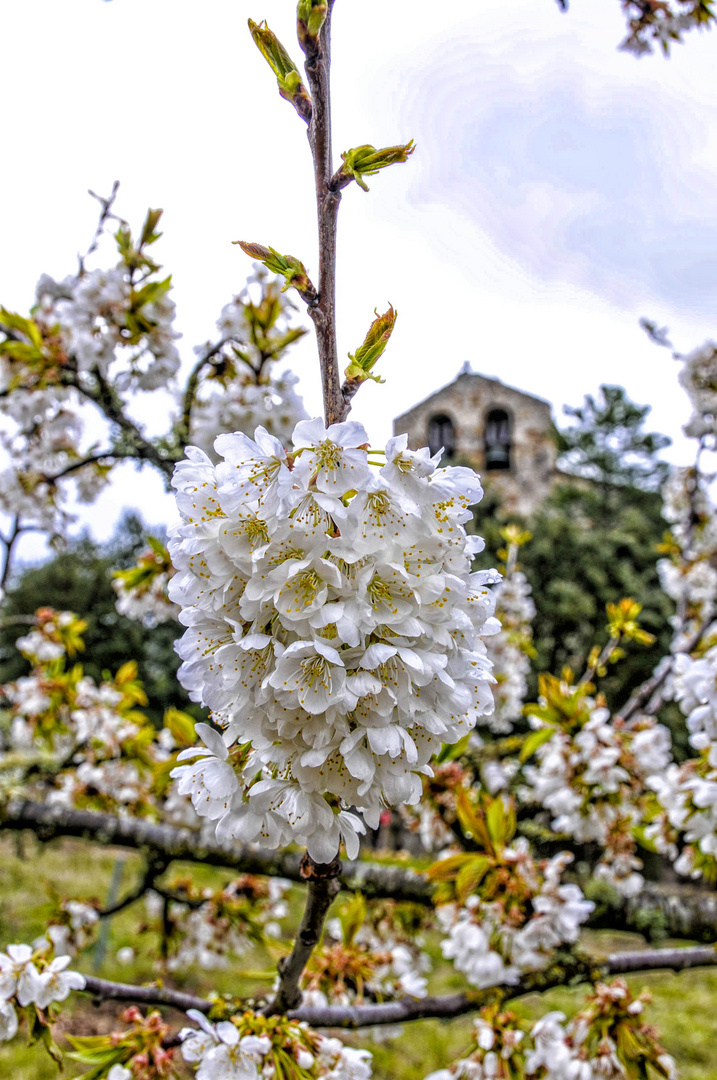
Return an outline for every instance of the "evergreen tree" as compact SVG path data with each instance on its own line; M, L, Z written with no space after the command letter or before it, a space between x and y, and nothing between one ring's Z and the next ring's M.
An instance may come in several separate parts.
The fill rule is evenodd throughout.
M659 489L669 467L656 456L671 441L662 435L644 430L649 408L631 402L622 387L602 386L598 398L588 395L581 406L564 410L578 422L556 433L562 477L549 498L537 513L518 522L531 532L533 538L521 551L521 564L532 586L537 609L534 623L535 671L559 672L565 664L581 674L594 641L605 642L606 604L618 597L631 597L642 604L641 625L658 639L649 649L634 646L603 685L613 706L621 704L633 688L649 676L658 658L670 649L672 604L660 588L656 567L659 556L657 548L665 530ZM494 565L502 543L499 532L506 519L493 498L479 506L477 530L487 538L487 548L480 565ZM534 680L530 692L538 690Z

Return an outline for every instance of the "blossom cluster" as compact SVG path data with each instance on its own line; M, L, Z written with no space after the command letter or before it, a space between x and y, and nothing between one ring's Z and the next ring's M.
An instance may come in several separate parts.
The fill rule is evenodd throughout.
M707 342L679 358L682 364L679 375L680 384L687 393L693 412L684 429L685 434L700 441L707 440L710 445L714 445L714 438L717 432L717 347L713 342Z
M44 274L36 285L36 302L30 318L0 310L0 383L3 416L9 421L2 432L2 444L11 460L0 476L0 510L60 537L72 519L69 507L72 497L92 502L107 483L110 467L92 454L98 447L89 445L88 400L112 402L110 411L127 406L120 395L130 390L155 390L171 381L179 367L179 355L175 346L174 305L168 296L172 279L157 279L158 266L147 256L145 249L158 238L146 224L137 248L124 225L117 234L119 260L111 269L88 269L82 260L79 271L59 282Z
M340 1040L319 1035L303 1023L292 1022L284 1017L265 1017L248 1011L229 1020L212 1023L196 1010L189 1010L188 1015L199 1028L184 1028L180 1033L182 1057L195 1067L197 1080L257 1080L281 1076L290 1077L294 1080L369 1080L371 1073L371 1053L344 1046Z
M717 646L713 646L696 659L682 653L676 656L673 671L673 693L686 718L690 744L699 756L679 764L671 764L669 768L649 777L648 785L655 792L660 811L647 827L646 833L659 850L673 858L675 869L680 873L697 878L705 874L711 879L717 867Z
M33 944L37 948L42 948L47 941L57 955L75 956L86 948L92 940L100 918L97 904L70 898L60 902L57 909L50 918L44 934Z
M673 651L677 652L687 647L687 641L702 629L707 627L717 612L717 570L713 564L717 555L717 519L709 496L706 479L696 467L673 469L663 488L663 515L671 526L670 534L662 546L666 556L657 562L662 589L676 603L676 613L672 620L675 632Z
M628 32L619 48L638 57L652 52L656 44L666 56L672 44L681 42L685 33L695 29L700 29L710 25L715 17L709 5L700 0L648 0L622 0L622 6L627 16Z
M446 936L441 945L444 957L453 961L454 966L465 974L470 983L479 988L503 984L516 984L524 974L545 969L550 963L556 949L565 944L574 944L578 939L580 928L594 908L593 902L586 901L578 885L561 883L562 874L572 861L572 854L564 852L541 864L535 861L524 838L520 838L500 852L501 873L510 881L495 897L490 871L476 892L467 897L462 904L452 903L441 905L436 913Z
M7 951L0 954L0 1042L12 1039L18 1031L18 1010L32 1005L44 1011L52 1002L65 1000L72 990L84 989L86 979L79 973L67 970L71 957L64 954L51 959L42 951L25 944L7 945Z
M341 807L356 807L370 826L377 827L382 806L418 802L430 758L445 743L455 743L491 713L490 667L482 637L497 630L489 585L497 579L494 571L471 572L471 558L483 542L466 534L467 507L483 495L476 475L466 468L440 468L428 450L409 451L405 435L390 440L383 454L369 457L367 433L359 423L347 422L328 427L318 420L298 423L289 455L277 439L259 428L253 441L240 433L218 437L214 446L222 459L217 466L198 448L176 467L174 482L182 522L172 530L170 550L177 572L170 584L170 597L183 608L180 620L188 627L179 645L180 680L193 698L210 708L224 735L203 724L196 727L206 746L181 754L196 761L173 771L182 793L191 795L197 813L217 822L217 836L257 840L273 848L296 840L319 862L331 862L344 838L350 858L356 856L362 820Z
M308 417L302 399L295 389L299 378L290 371L267 374L260 383L249 373L238 374L226 386L222 386L198 399L193 410L190 434L191 442L213 457L213 445L217 436L226 431L254 432L257 427L263 427L288 447L295 425Z
M522 800L538 804L551 812L554 832L567 834L580 843L596 842L602 851L595 875L605 879L625 895L633 895L642 888L641 863L637 857L634 831L644 818L647 778L666 769L671 759L671 739L669 730L649 716L637 715L628 725L615 721L605 706L600 706L581 689L549 677L542 677L540 704L531 708L531 723L536 733L544 731L546 739L535 751L536 763L524 765L525 787L521 788Z
M256 274L246 289L224 308L218 323L222 339L197 347L198 361L183 389L174 385L179 366L170 277L162 279L149 251L160 235L155 229L162 212L151 210L137 238L123 221L115 236L119 256L114 265L89 268L85 256L77 273L59 281L45 274L37 282L35 306L28 317L0 308L0 412L4 419L0 439L7 461L0 470L0 511L28 527L49 532L59 544L75 518L74 504L94 501L107 484L116 461L128 458L150 462L163 471L181 456L188 438L209 448L217 434L226 430L252 431L261 423L287 443L295 423L306 417L292 372L274 373L276 362L305 331L290 325L294 307L264 272ZM151 443L133 409L137 392L168 392L179 402L169 429ZM98 453L98 418L110 443L105 454ZM106 213L90 252L98 250L102 229L115 215Z
M137 288L135 269L123 257L114 268L85 270L58 283L48 275L41 276L36 289L36 320L46 339L53 333L58 335L57 351L71 357L80 371L95 372L107 377L119 351L128 350L127 370L117 377L117 388L122 391L131 389L154 390L170 381L179 368L179 355L174 342L180 336L174 329L175 305L168 296L172 280L152 281Z
M126 662L115 675L99 684L84 674L81 664L68 662L83 648L82 634L86 624L72 613L45 608L36 613L34 627L17 641L18 648L33 666L29 674L0 687L0 697L6 707L0 719L0 748L12 754L13 766L1 770L0 787L3 793L29 795L57 805L77 806L122 813L158 814L161 808L154 780L175 752L176 741L168 726L158 732L140 708L147 702L133 661ZM183 824L199 824L188 801L171 788L164 803L176 814L184 806ZM177 717L183 721L185 743L194 737L192 719L169 708L164 719L170 724ZM27 765L33 766L31 784L27 779ZM187 820L187 804L192 817Z
M536 610L531 594L532 590L523 572L517 567L518 548L530 539L530 534L522 533L514 527L509 526L501 532L506 546L502 553L506 560L502 579L495 587L496 615L501 625L500 633L486 639L488 654L493 664L493 672L496 682L494 689L495 709L489 723L491 731L496 734L510 733L516 720L520 718L527 691L527 679L530 672L530 661L534 651L532 645L532 623Z
M302 336L304 330L290 326L295 307L285 292L280 291L278 280L269 278L261 264L254 264L254 271L241 293L223 307L216 325L220 335L219 345L208 342L194 350L201 366L203 357L209 358L204 365L204 376L193 403L188 437L191 442L213 458L215 437L225 432L240 431L250 435L257 427L263 427L288 447L296 423L308 418L301 396L296 391L298 377L288 370L277 373L274 369L276 361L287 347Z
M485 1007L474 1022L473 1036L475 1047L471 1054L428 1076L427 1080L519 1080L530 1077L540 1080L601 1080L608 1077L649 1077L653 1080L678 1080L674 1059L666 1053L658 1041L654 1029L643 1023L642 1012L649 998L645 993L635 997L621 978L609 984L597 984L585 1007L567 1022L564 1013L549 1012L530 1028L516 1014L497 1005Z
M188 881L169 886L172 898L166 911L163 898L151 891L145 899L151 927L157 921L169 935L165 945L167 952L167 967L170 971L215 970L229 968L236 957L245 954L252 946L268 938L281 937L281 921L287 915L287 905L284 897L290 883L280 878L265 879L245 874L220 889L194 889Z
M8 421L0 434L0 442L9 463L0 471L0 511L59 538L64 534L74 518L69 505L71 490L79 501L93 501L104 487L107 479L106 472L97 464L92 464L75 473L72 468L83 456L85 422L79 398L73 389L15 389L2 398L2 414ZM69 469L67 479L58 483L54 478Z

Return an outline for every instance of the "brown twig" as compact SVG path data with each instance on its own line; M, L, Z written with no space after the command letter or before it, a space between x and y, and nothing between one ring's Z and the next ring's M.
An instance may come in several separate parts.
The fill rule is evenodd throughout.
M135 903L145 895L154 885L155 879L161 876L167 868L167 860L154 856L148 860L145 870L140 881L136 887L122 899L98 912L101 919L114 915Z
M199 385L200 376L203 370L222 349L227 343L233 340L234 335L229 335L221 339L207 348L198 359L190 372L183 397L182 416L177 429L178 437L183 451L190 437L191 415Z
M12 555L13 548L19 536L23 530L20 524L20 518L17 514L13 520L10 533L7 539L2 536L2 541L5 547L4 559L2 573L0 577L0 590L5 587L10 572Z
M84 264L86 259L97 250L98 245L103 232L106 221L111 218L118 220L112 212L112 208L117 196L120 184L118 180L114 180L110 195L106 198L97 194L90 189L88 192L90 196L97 200L100 204L101 208L101 212L91 244L83 256L78 256L79 270L80 274L84 273Z
M331 904L340 890L339 878L341 867L340 859L336 857L331 864L317 864L307 853L302 861L301 874L307 882L307 900L300 927L291 954L279 963L280 983L275 997L264 1009L266 1015L283 1014L299 1006L302 995L298 986L305 967L322 934L324 921Z

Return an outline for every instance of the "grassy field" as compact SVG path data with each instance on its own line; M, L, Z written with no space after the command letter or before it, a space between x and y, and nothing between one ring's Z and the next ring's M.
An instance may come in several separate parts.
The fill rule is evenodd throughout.
M43 930L43 916L49 908L51 886L62 896L106 898L112 872L122 865L122 894L129 889L139 875L140 857L123 852L94 848L69 840L41 847L31 838L24 839L24 851L16 846L14 837L0 841L0 946L16 941L30 941ZM717 1076L717 969L679 974L658 973L630 978L633 989L649 988L654 998L647 1018L659 1028L665 1045L677 1060L682 1080L715 1080ZM419 1080L469 1048L470 1017L450 1022L426 1021L404 1026L400 1033L374 1041L370 1036L352 1037L351 1041L371 1048L374 1054L374 1076L380 1080ZM146 912L141 902L111 919L103 958L89 951L75 966L81 970L125 982L149 981L161 974L153 962L158 940L153 931L141 932ZM239 962L249 976L239 978L237 973L191 971L183 978L173 977L172 984L204 994L212 988L244 994L266 988L268 980L259 976L272 970L275 961L262 950L256 950ZM17 1080L50 1080L58 1076L57 1069L40 1047L26 1047L23 1032L10 1044L0 1044L0 1079ZM73 1016L66 1009L60 1026L80 1035L110 1031L121 1007L110 1002L98 1008L82 995L76 995ZM522 998L515 1009L533 1019L552 1008L571 1014L581 1003L582 991L556 990L541 998ZM594 934L588 944L599 951L639 947L639 936ZM430 991L441 992L462 988L463 980L437 958ZM208 883L219 884L230 879L228 874L208 869L202 873ZM117 951L129 945L136 951L131 963L118 963ZM69 1063L63 1076L77 1076L81 1071ZM168 1010L167 1017L179 1025L183 1017ZM294 907L298 913L300 893L297 889ZM193 1074L188 1070L179 1074L188 1078Z

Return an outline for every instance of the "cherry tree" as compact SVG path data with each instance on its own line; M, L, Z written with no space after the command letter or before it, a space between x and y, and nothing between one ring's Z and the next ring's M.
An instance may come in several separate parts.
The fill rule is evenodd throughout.
M297 28L305 76L269 26L248 21L251 35L308 134L316 187L319 263L316 279L299 259L252 239L240 246L257 264L246 289L222 308L216 340L199 345L190 375L181 389L170 285L154 258L160 212L151 209L137 234L115 212L117 189L101 200L97 233L76 272L60 283L43 276L30 315L0 311L4 439L10 462L2 478L7 573L16 537L31 527L62 537L75 495L91 502L121 459L157 468L175 488L178 516L166 548L156 542L116 579L119 610L138 619L179 621L180 682L208 713L209 723L170 708L159 731L148 720L133 660L97 684L77 664L84 626L81 614L40 609L18 642L31 673L1 688L0 828L138 849L145 864L136 888L102 908L75 897L61 897L43 935L31 943L8 942L0 955L0 1040L14 1039L23 1027L61 1061L51 1030L63 1002L78 993L128 1004L112 1034L67 1037L87 1080L152 1080L173 1075L181 1060L202 1080L273 1078L363 1080L371 1075L371 1052L324 1033L475 1014L473 1047L432 1078L595 1080L599 1077L673 1078L678 1070L622 977L631 971L713 965L717 955L710 944L592 956L580 942L583 927L649 928L651 918L676 936L712 941L717 937L717 904L709 888L717 876L716 521L702 462L717 438L717 349L712 343L676 359L694 412L686 431L698 443L694 466L674 471L663 493L670 531L663 544L662 585L676 605L672 651L656 663L653 677L613 712L599 684L626 649L651 647L633 599L616 597L584 672L543 673L537 701L526 703L534 601L518 559L530 535L508 526L499 570L472 570L484 542L474 533L472 508L483 496L479 477L397 437L374 449L361 422L348 418L363 383L377 375L397 319L392 307L375 318L341 374L336 329L336 229L343 191L412 156L414 143L351 147L333 162L329 79L332 0L298 0ZM133 986L69 970L102 923L135 903L161 924L164 944L154 984ZM306 899L298 934L282 954L272 990L248 1001L216 994L206 998L166 985L176 971L232 969L253 944L282 938L288 883L302 883ZM638 53L712 20L710 3L626 3L630 49ZM324 417L306 417L291 374L276 374L275 363L305 331L293 323L294 300L314 325L323 389ZM427 873L364 859L361 840L394 807L430 857ZM573 1018L550 1011L531 1026L510 1007L522 994L582 982L589 991ZM171 423L163 438L150 440L131 411L139 394L171 401ZM467 985L456 994L430 995L429 932ZM641 853L648 849L701 889L666 891L645 881ZM171 876L178 860L230 869L237 877L218 890ZM678 764L660 711L671 700L685 715L693 757ZM111 227L118 253L110 269L90 268ZM106 443L87 444L87 410L104 419ZM164 1007L186 1015L179 1028L164 1017Z

